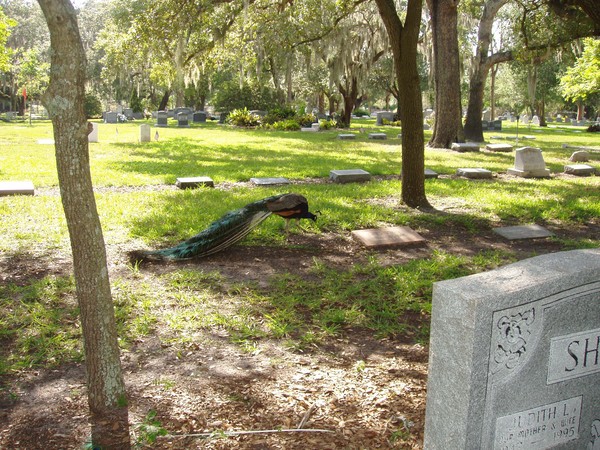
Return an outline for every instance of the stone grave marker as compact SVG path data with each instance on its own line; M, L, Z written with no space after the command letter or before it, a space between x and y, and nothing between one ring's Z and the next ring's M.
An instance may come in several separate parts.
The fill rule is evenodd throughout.
M354 140L356 137L356 135L350 133L346 133L344 134L340 134L338 135L338 139L343 140Z
M421 244L425 242L424 238L409 227L402 226L396 227L389 227L377 229L355 230L350 234L368 248L382 248Z
M105 123L114 124L118 123L118 116L117 112L112 112L108 111L110 112L105 112L104 117L104 121Z
M184 177L182 178L177 178L176 182L176 186L181 189L197 188L202 186L209 187L214 187L214 181L209 177Z
M471 179L489 179L493 177L492 172L486 169L480 168L460 168L456 170L457 176L463 177Z
M485 149L488 151L495 152L512 152L513 148L513 146L509 144L505 143L491 143L486 145Z
M139 128L140 138L139 137L140 142L150 142L151 140L151 129L150 125L146 124L142 124Z
M477 152L481 149L480 148L479 144L474 142L466 142L462 143L452 143L451 148L453 150L459 152Z
M0 196L21 195L34 195L35 189L33 183L30 181L0 181Z
M503 227L496 228L492 231L509 240L535 239L542 238L547 238L553 236L553 233L537 224L533 224L529 225L526 225Z
M362 182L366 181L370 181L371 177L370 173L364 170L360 169L348 169L344 170L330 170L330 179L334 182L339 183Z
M594 175L596 172L595 168L592 166L584 164L573 164L569 165L564 165L564 173L569 174L580 176L585 176Z
M188 113L184 111L177 113L178 127L182 127L186 128L189 127Z
M289 184L290 182L287 178L281 177L266 177L262 178L251 178L250 180L253 184L260 185L274 185Z
M531 258L491 271L461 278L434 283L433 292L424 448L428 450L452 449L487 450L598 449L600 440L600 249L586 249L548 254Z
M387 139L387 135L384 133L371 133L368 135L368 139L377 140L385 140Z
M88 142L93 143L98 143L99 141L99 124L94 122L88 122L88 126L91 125L91 131L88 135Z
M431 179L438 178L439 174L431 169L425 168L424 173L425 178L427 179Z
M572 153L571 157L569 159L570 161L575 162L585 162L589 161L590 156L588 152L584 150L580 150ZM563 143L563 148L565 148L564 144Z
M380 126L384 125L384 118L386 121L393 122L394 120L394 112L388 111L380 111L376 113L376 126Z
M206 112L202 111L196 111L193 115L193 122L196 123L205 123L207 118L207 116Z
M168 112L166 111L158 111L157 114L157 121L155 125L157 127L167 127L168 125Z
M550 170L546 169L545 162L542 155L542 151L538 148L530 147L523 147L516 150L515 159L515 167L507 169L507 173L512 175L529 178L531 177L546 178L550 176Z

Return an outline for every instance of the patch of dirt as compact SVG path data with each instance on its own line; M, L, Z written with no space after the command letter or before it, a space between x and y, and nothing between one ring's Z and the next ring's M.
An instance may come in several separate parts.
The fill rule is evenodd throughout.
M156 419L170 434L145 448L162 449L346 449L422 448L425 411L428 347L392 339L380 340L363 330L345 330L341 336L303 353L286 348L282 342L261 341L253 354L243 352L221 332L206 333L183 352L163 343L156 337L143 338L121 356L128 389L130 421L134 424L142 423L150 411L157 411ZM520 259L539 254L565 250L556 240L506 241L491 230L475 235L458 226L446 229L416 230L427 239L427 245L383 250L366 250L348 235L299 233L291 234L287 247L238 246L205 259L170 263L148 263L139 270L147 278L183 267L220 272L229 282L254 281L260 284L271 275L288 272L310 278L316 260L333 267L345 268L374 256L383 265L401 264L413 259L426 257L437 251L471 255L484 250L503 249ZM0 381L0 449L76 449L82 446L89 434L87 401L83 366L73 365L53 370L28 371ZM0 256L0 283L26 284L30 279L52 274L70 273L69 257L28 258L25 254L22 258ZM109 266L113 277L131 277L127 259L128 247L108 245ZM577 228L561 229L544 225L561 237L599 236L600 222ZM264 434L244 434L228 437L184 436L188 434L209 433L219 431L275 430ZM314 432L283 432L277 430L296 429L299 425ZM143 431L132 425L135 439L142 438ZM445 205L449 210L461 205Z

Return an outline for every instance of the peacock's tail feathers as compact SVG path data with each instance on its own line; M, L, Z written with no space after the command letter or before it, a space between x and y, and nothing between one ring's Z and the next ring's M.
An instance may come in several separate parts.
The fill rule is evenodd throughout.
M157 258L174 259L183 259L207 256L223 250L233 245L241 240L263 221L273 213L267 208L267 204L276 200L286 194L266 198L249 204L242 208L227 213L219 219L211 223L205 230L173 247L151 251L143 251L131 252L132 259L141 260Z

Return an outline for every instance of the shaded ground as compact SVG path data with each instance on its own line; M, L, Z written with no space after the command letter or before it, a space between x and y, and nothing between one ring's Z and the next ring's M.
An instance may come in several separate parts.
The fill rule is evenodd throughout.
M156 420L171 434L146 448L165 449L333 449L422 448L424 427L428 349L407 340L378 340L363 330L345 330L342 336L304 353L285 348L282 342L261 342L254 353L243 352L222 332L207 333L181 353L153 337L142 339L122 357L130 401L130 419L133 425L144 422L150 411L156 411ZM474 254L487 249L507 249L520 259L539 254L564 250L560 243L552 239L510 242L490 231L474 235L462 229L424 230L418 230L428 240L425 246L372 252L362 248L347 235L292 234L287 249L240 246L205 259L165 264L149 264L142 267L141 274L147 281L157 274L183 267L218 271L230 282L254 280L260 282L272 274L288 272L308 277L315 257L331 266L344 268L375 255L381 264L398 264L442 250L458 254ZM0 389L0 449L79 449L89 433L84 373L81 366L73 365L55 370L31 371L4 381L4 389ZM70 271L68 259L54 256L51 260L24 258L20 261L0 257L0 283L23 283L50 273L63 274ZM230 437L180 436L217 431L236 431L293 429L302 424L303 428L325 431L253 434ZM600 221L577 228L559 229L543 225L561 237L576 239L600 234ZM127 276L127 248L108 246L110 269L113 275ZM141 440L145 432L135 425L135 438ZM444 209L451 210L461 206L444 205Z

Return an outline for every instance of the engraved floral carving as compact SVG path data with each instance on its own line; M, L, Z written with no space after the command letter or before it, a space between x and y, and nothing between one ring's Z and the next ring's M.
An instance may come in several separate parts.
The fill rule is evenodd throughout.
M509 316L504 316L499 319L496 326L497 327L498 337L497 347L495 351L494 359L497 364L502 365L509 369L513 369L518 365L519 361L526 352L527 341L530 334L529 328L535 319L535 307L529 310Z

